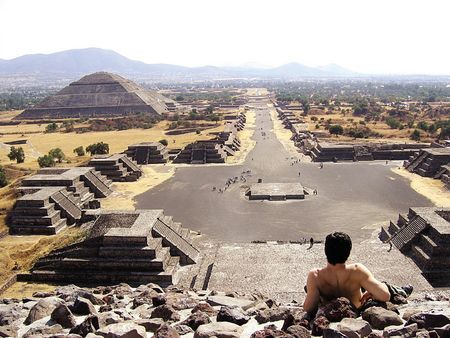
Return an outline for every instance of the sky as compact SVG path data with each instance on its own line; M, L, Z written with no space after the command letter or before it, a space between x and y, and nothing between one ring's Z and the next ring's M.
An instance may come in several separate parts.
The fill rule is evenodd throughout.
M70 49L95 47L113 50L129 58L149 63L165 63L189 66L215 65L220 66L234 66L251 63L269 66L277 66L295 61L312 67L334 63L357 72L377 74L450 74L450 0L279 0L275 1L253 0L84 0L0 0L0 59L10 59L26 54L49 53Z

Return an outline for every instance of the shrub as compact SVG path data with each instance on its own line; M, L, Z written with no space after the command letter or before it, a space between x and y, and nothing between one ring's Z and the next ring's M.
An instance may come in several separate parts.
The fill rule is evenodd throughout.
M56 166L55 165L54 159L52 156L48 155L43 155L45 156L40 157L37 159L38 163L41 168L50 167Z
M101 154L108 154L109 152L109 146L107 143L100 142L86 146L86 152L88 152L92 155Z
M429 126L430 127L427 122L423 121L421 121L417 124L417 128L418 128L425 131L429 130Z
M388 117L385 122L391 129L396 129L400 128L401 124L398 120L392 117Z
M80 146L76 148L73 151L73 153L76 153L78 157L79 156L83 156L85 155L85 151L83 147L84 146Z
M46 130L44 130L48 133L51 133L56 131L58 128L57 124L54 122L51 123L46 126Z
M338 135L342 135L344 131L342 126L337 124L335 125L331 125L329 128L329 133L331 134Z
M411 133L410 138L411 139L417 141L419 141L421 137L420 131L416 129Z
M0 165L0 187L3 187L7 185L8 183L7 179L6 174L3 168Z
M54 148L49 151L48 155L54 159L55 159L60 163L65 159L65 155L61 149L59 148Z
M7 155L10 160L16 160L18 164L19 163L23 163L25 159L25 154L23 148L21 147L15 148L17 147L12 146L9 153Z

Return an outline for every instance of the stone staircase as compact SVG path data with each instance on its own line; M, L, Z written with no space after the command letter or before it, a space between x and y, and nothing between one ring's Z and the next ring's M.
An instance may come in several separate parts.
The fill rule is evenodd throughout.
M80 242L52 252L38 261L34 266L29 274L20 274L18 280L29 281L75 283L98 283L115 284L123 282L138 284L153 282L165 286L175 283L174 275L179 265L194 264L200 252L192 245L194 233L182 227L180 223L173 222L172 218L164 215L163 210L141 210L137 211L109 212L100 213L85 239Z
M422 271L423 274L433 286L444 287L450 286L450 244L450 208L439 209L435 208L410 208L409 212L407 217L400 215L397 224L391 222L387 229L383 228L380 237L383 241L389 241L403 253L412 259Z
M113 181L123 182L124 181L128 182L132 181L136 181L142 175L142 171L138 165L125 154L114 154L112 155L104 155L98 156L90 160L89 165L92 166L103 175L107 176L107 178Z
M9 233L12 235L51 235L55 234L67 226L67 220L61 217L61 210L57 210L56 203L51 200L53 195L61 196L61 191L66 188L58 187L47 187L21 197L17 200L14 208L9 215ZM64 209L65 214L70 213Z
M435 177L440 171L442 166L443 166L450 162L450 148L430 148L428 149L423 149L418 152L407 161L405 161L404 166L408 171L413 172L425 177Z
M112 189L110 188L112 181L103 176L100 172L94 170L89 172L88 172L82 176L85 183L94 193L96 198L102 198L106 197L112 193Z

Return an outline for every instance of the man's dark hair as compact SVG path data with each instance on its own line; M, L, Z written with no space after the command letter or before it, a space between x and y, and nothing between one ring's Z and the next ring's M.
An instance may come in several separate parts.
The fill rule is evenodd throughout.
M333 265L343 263L345 263L349 256L352 248L352 243L350 238L348 234L341 232L335 232L330 234L326 237L325 246L325 252L328 262Z

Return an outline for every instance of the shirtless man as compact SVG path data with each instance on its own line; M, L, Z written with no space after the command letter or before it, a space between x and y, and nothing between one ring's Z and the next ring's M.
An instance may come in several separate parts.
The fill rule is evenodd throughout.
M327 301L340 297L344 297L348 299L358 308L366 302L369 298L383 302L389 301L391 295L387 285L375 279L371 272L363 265L359 263L353 264L347 264L345 263L350 253L352 246L351 238L346 234L341 232L336 232L326 237L325 246L325 253L328 261L327 266L321 269L314 269L309 272L306 285L307 295L303 305L304 310L309 313L315 313L320 302ZM364 294L361 288L365 290Z

